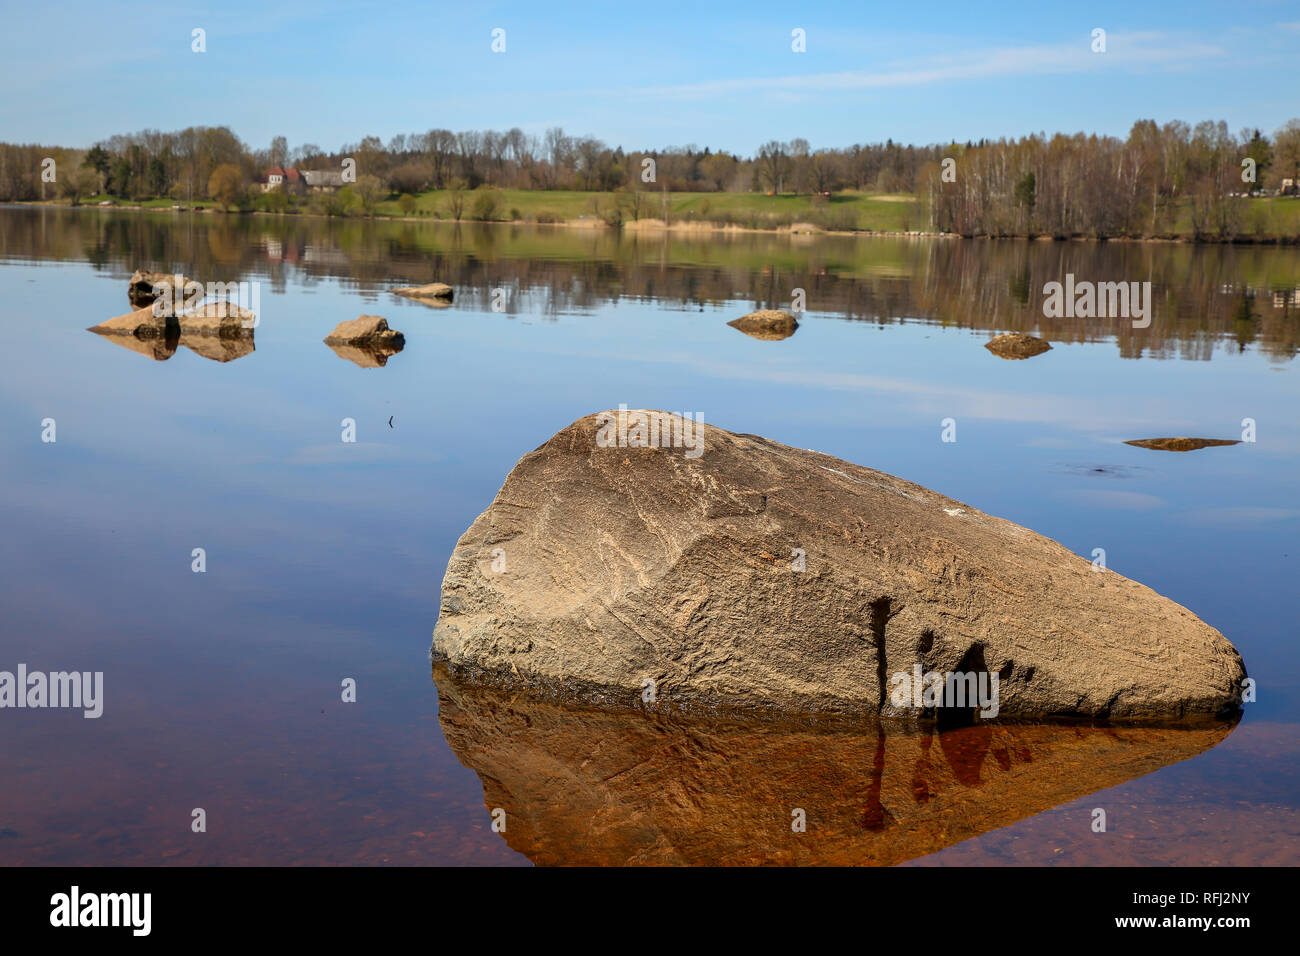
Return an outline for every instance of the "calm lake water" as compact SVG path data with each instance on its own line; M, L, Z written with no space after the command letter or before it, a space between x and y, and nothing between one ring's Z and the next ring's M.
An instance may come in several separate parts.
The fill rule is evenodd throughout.
M0 208L0 291L6 347L0 359L0 669L103 671L103 717L67 710L0 710L0 864L787 862L1094 864L1300 864L1300 662L1294 608L1300 522L1300 249L837 238L638 236L565 228L362 222ZM580 416L619 405L702 412L705 421L878 468L1032 528L1182 603L1233 640L1260 689L1239 722L1194 730L980 726L937 735L852 726L751 725L593 712L454 686L427 661L443 572L457 538L490 502L516 459ZM260 285L260 323L249 348L219 354L182 340L145 353L85 329L128 310L127 279L137 266ZM1081 279L1152 281L1156 311L1147 330L1116 319L1043 319L1042 285L1070 273ZM382 367L360 367L320 341L340 320L381 314L407 341ZM725 325L757 307L787 307L793 288L805 289L808 308L792 338L760 342ZM1240 439L1245 417L1256 421L1257 442L1178 453L1136 448L1125 440L1172 436ZM1054 349L1024 362L995 358L982 343L1009 329L1041 334ZM391 295L392 287L439 280L457 288L453 306L439 310ZM790 806L808 808L808 834L790 834ZM506 808L507 833L493 832L490 809ZM1108 811L1107 833L1090 831L1095 807ZM340 441L342 419L356 420L356 443ZM957 442L940 441L942 419L955 419ZM343 679L356 680L357 703L341 702ZM191 571L193 548L206 549L206 573ZM206 811L206 833L191 832L193 809ZM56 420L57 442L41 441L45 418Z

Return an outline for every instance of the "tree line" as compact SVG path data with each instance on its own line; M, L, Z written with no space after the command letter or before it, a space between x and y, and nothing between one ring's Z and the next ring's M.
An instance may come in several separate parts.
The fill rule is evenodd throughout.
M1139 120L1125 139L1097 135L1035 134L1015 139L918 146L887 141L816 150L804 139L766 142L751 157L693 146L630 151L553 127L537 137L518 129L452 132L446 128L393 136L387 143L372 135L330 152L310 143L291 148L282 135L261 150L244 143L227 127L191 127L175 132L144 131L110 137L85 150L0 143L0 201L78 198L103 194L127 200L167 197L177 200L218 199L228 205L240 201L265 169L290 166L315 170L338 170L351 159L364 212L386 195L493 187L552 190L827 194L846 190L917 195L926 202L931 229L968 235L1153 235L1169 229L1184 207L1190 206L1195 233L1228 236L1239 230L1245 211L1240 195L1278 192L1285 180L1300 180L1300 120L1291 120L1271 137L1253 129L1232 135L1224 122L1182 123Z
M1242 232L1251 209L1241 198L1294 190L1300 174L1300 120L1292 119L1271 138L1254 129L1232 135L1224 122L1202 122L1193 127L1177 120L1160 126L1150 119L1134 123L1127 138L1075 135L1033 136L953 149L950 157L922 173L933 229L965 235L1010 236L1150 236L1175 233L1180 218L1190 214L1191 233L1197 238L1230 238Z
M892 141L813 151L805 139L765 143L752 158L691 146L628 151L591 137L571 136L558 127L533 137L518 129L455 132L443 129L394 136L386 143L371 135L329 153L311 142L291 149L284 137L275 137L267 149L253 149L224 127L191 127L171 134L152 130L115 136L82 150L34 145L0 144L0 200L32 200L92 192L128 199L208 197L207 183L219 165L234 165L250 184L267 168L293 166L309 169L339 169L344 159L354 159L358 173L375 176L394 193L488 185L506 188L612 191L621 188L699 192L813 192L849 188L887 192L913 192L918 171L938 154L938 147L905 146ZM41 162L51 156L61 171L55 183L42 183Z

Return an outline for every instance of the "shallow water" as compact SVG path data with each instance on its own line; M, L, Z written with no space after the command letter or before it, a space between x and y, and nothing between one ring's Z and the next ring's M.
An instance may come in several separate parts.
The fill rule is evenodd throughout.
M1300 863L1300 658L1293 631L1300 445L1295 356L1300 337L1300 249L831 238L627 236L568 228L487 227L0 208L0 297L7 348L0 355L0 669L104 671L104 716L94 721L68 710L0 710L0 863L484 863L653 861L759 862L1071 863ZM641 714L591 720L561 707L528 725L535 704L464 691L449 726L426 658L447 556L517 459L576 418L620 403L701 413L706 421L885 470L1034 529L1182 603L1230 637L1260 689L1237 726L1158 738L1096 729L993 729L997 739L867 732L741 727L664 727ZM159 361L85 329L128 310L126 279L140 265L208 280L261 282L255 348L222 363L179 343ZM1151 280L1156 300L1150 329L1119 320L1042 319L1042 285L1069 273L1094 280ZM361 368L320 341L340 320L382 314L407 342L383 367ZM794 287L807 291L807 310L792 338L760 342L725 325L748 310L786 305ZM980 346L997 331L1038 331L1054 349L1024 362L999 359ZM612 790L574 774L583 749L648 769ZM1123 443L1165 436L1240 439L1244 417L1256 420L1257 441L1176 454ZM391 287L437 279L457 287L455 304L442 310L390 295ZM789 810L805 779L810 841L789 845ZM505 791L516 830L495 834L489 813ZM836 767L837 773L802 774L807 752ZM714 744L731 749L728 771L710 765ZM1108 809L1107 833L1090 831L1093 808ZM957 442L941 442L941 419L956 419ZM357 703L340 701L343 679L357 680ZM357 442L340 442L342 419L356 420ZM207 832L191 833L192 809L206 810ZM206 573L191 572L192 549L206 549ZM44 418L56 420L57 442L41 442ZM667 745L677 764L648 759Z

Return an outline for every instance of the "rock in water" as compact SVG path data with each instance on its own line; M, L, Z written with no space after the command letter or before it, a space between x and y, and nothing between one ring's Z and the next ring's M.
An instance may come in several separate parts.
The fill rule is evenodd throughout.
M323 341L338 355L362 367L383 367L391 356L404 348L404 337L402 333L389 328L386 318L369 315L360 315L357 319L341 322Z
M202 304L178 316L177 321L183 335L210 335L240 337L252 336L257 317L254 313L231 302L219 300Z
M170 332L179 335L179 323L175 317L161 314L150 305L146 305L129 313L108 319L88 329L102 335L132 335L138 338L161 337Z
M618 705L648 700L686 709L816 710L924 717L924 707L894 696L909 674L956 673L998 677L1000 717L1057 716L1167 720L1234 710L1245 673L1240 655L1222 635L1186 609L1140 584L1103 570L1039 534L898 478L814 452L694 422L674 430L668 413L635 411L587 416L519 460L494 501L459 540L447 569L432 652L453 674Z
M1227 446L1239 444L1239 440L1214 439L1183 437L1126 440L1124 444L1150 449L1183 452L1202 449L1208 447Z
M183 297L188 281L185 276L178 274L171 274L146 270L136 270L129 280L128 297L131 304L137 308L151 304L164 293L160 286L165 283L170 286L172 297L179 302Z
M403 333L391 329L384 318L371 315L361 315L357 319L340 322L335 328L323 341L328 344L381 345L396 345L399 349L404 342Z
M1021 333L1007 333L996 337L985 344L985 348L999 357L1012 360L1029 358L1049 350L1053 347L1045 340Z
M771 341L780 340L790 337L798 329L798 322L793 316L783 310L762 310L745 315L726 324L754 338Z
M232 303L215 300L178 315L157 302L127 314L109 319L88 329L116 343L159 360L169 359L180 343L203 357L224 363L246 356L254 351L254 337L255 314Z
M405 297L419 299L443 300L449 302L453 297L453 290L451 286L440 282L436 282L418 286L394 288L393 293Z

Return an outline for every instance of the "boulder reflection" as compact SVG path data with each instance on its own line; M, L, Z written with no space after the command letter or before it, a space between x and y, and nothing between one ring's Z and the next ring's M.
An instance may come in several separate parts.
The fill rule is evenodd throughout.
M507 844L540 865L747 865L754 864L891 865L925 855L1091 793L1114 786L1202 753L1226 738L1236 721L1189 729L1041 724L978 724L937 733L933 728L828 720L812 722L747 722L625 710L613 711L545 700L457 680L438 664L434 669L443 733L458 758L481 778L488 810L505 809ZM797 809L806 813L806 833L791 830Z

